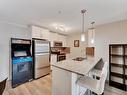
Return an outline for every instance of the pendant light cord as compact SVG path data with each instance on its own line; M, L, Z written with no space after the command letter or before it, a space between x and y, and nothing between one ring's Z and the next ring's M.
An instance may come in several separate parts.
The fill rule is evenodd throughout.
M82 33L84 33L84 13L81 15L83 16L82 21Z

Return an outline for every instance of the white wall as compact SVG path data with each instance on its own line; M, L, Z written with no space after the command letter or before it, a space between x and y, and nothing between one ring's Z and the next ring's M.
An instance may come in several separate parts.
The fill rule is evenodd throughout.
M95 38L95 56L101 56L104 60L105 61L109 61L109 44L127 44L127 20L125 21L116 22L112 23L99 26L96 27Z
M9 77L9 68L10 70L9 65L9 52L10 54L9 47L10 49L9 45L10 39L12 37L16 38L14 37L19 38L30 38L31 34L30 33L29 28L21 27L15 25L4 23L0 23L0 77L3 76L4 76L4 75Z
M67 35L67 46L70 47L70 52L69 57L72 58L84 56L86 55L85 51L85 47L87 47L87 34L86 35L86 41L84 42L82 42L80 41L80 46L78 47L74 47L74 40L80 40L80 39L81 35L81 33L76 33L72 34L71 33L68 37Z

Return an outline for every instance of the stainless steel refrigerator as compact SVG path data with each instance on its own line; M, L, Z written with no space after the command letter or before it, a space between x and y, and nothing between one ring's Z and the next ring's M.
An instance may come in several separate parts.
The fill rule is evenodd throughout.
M34 39L32 40L33 46L32 51L33 51L32 55L33 53L34 68L34 78L36 78L34 79L39 78L50 73L50 42L48 41L43 40L39 39Z

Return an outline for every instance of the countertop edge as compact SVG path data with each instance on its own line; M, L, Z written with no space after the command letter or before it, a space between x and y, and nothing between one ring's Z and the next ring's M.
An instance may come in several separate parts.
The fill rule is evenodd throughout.
M52 65L54 67L67 71L78 74L79 75L84 76L84 74L81 74L77 72L70 70L63 68L58 66Z

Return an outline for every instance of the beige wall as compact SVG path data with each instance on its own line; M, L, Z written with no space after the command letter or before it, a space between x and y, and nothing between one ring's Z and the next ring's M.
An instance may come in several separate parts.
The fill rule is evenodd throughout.
M0 78L5 77L3 76L7 76L9 79L9 73L11 65L9 65L9 60L10 50L9 52L10 47L9 45L10 39L11 37L22 38L30 38L30 33L28 28L21 27L10 24L4 23L0 23ZM10 73L11 75L11 72Z
M95 40L95 56L101 56L105 61L109 61L109 44L127 44L127 20L125 21L116 22L112 23L99 26L96 27Z
M85 48L87 46L87 36L86 36L86 41L85 42L82 42L80 41L80 46L79 47L74 47L74 40L80 40L81 33L74 33L69 35L69 36L67 36L67 46L70 47L70 53L69 56L70 58L79 57L79 56L85 56ZM86 35L87 35L87 34Z

